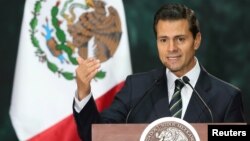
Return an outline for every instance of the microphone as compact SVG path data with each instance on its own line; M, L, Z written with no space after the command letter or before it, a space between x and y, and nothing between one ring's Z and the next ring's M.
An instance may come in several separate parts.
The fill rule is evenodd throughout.
M159 84L159 82L162 77L161 75L159 78L154 81L150 87L146 90L144 94L137 102L129 111L126 117L126 120L125 120L127 124L131 114L138 105L139 104L140 104L145 97L145 96L149 94L151 90L155 87L158 82Z
M183 76L182 81L190 86L199 98L205 106L209 113L213 124L214 121L213 116L213 115L210 108L209 107L205 102L198 92L196 91L190 83L189 81L190 81L188 77L187 76Z

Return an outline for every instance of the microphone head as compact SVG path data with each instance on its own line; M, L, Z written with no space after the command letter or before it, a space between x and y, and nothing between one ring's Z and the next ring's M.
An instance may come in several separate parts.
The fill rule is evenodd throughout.
M183 76L182 81L183 79L183 83L184 81L187 85L188 84L190 80L189 79L187 76Z

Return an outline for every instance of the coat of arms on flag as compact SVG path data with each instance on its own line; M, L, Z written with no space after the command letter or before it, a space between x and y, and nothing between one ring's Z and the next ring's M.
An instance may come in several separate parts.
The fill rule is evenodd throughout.
M74 120L72 116L72 110L73 98L75 95L76 85L75 81L67 81L75 79L75 69L77 65L76 57L80 56L83 58L94 57L99 59L102 62L100 70L92 81L91 86L93 95L97 102L98 109L102 110L107 104L108 99L112 99L114 95L121 87L127 75L132 74L126 24L122 0L26 0L24 15L20 37L19 46L12 96L10 112L11 120L18 137L21 140L75 140L77 137Z
M33 17L30 22L31 41L34 47L36 47L36 54L41 62L46 62L48 67L52 72L57 73L67 79L70 80L74 79L74 73L68 69L64 69L62 65L77 65L76 56L79 55L83 58L92 57L96 57L102 62L106 61L113 56L119 44L122 35L121 22L117 9L111 5L106 8L106 4L104 1L88 0L84 3L83 1L79 2L74 2L73 0L69 0L62 3L62 1L57 1L49 10L49 15L40 15L41 13L44 1L40 0L35 3L34 11L32 11ZM100 70L96 76L96 78L101 78L105 77L105 71ZM43 35L44 40L39 40L39 36L41 39ZM38 17L46 17L43 19ZM38 26L42 24L42 26Z

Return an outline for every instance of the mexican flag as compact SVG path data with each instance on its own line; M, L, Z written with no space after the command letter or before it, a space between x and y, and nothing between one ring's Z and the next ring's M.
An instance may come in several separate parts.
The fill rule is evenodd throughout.
M18 54L17 58L10 111L11 120L19 140L52 140L69 141L80 140L77 133L76 127L72 113L72 105L76 90L75 71L77 64L76 58L80 56L83 58L94 57L101 60L101 68L91 83L92 91L99 110L101 111L109 105L117 91L119 91L123 85L126 76L132 73L126 24L124 10L122 0L30 0L26 0L21 32L20 37Z

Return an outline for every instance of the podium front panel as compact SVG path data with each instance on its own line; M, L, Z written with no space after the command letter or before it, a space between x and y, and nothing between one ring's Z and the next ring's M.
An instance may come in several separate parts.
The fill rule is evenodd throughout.
M147 126L149 124L93 124L92 127L92 141L139 141L142 133ZM193 124L191 124L195 129L197 132L199 136L201 141L207 141L208 136L207 133L208 129L208 125L207 124L195 123Z

